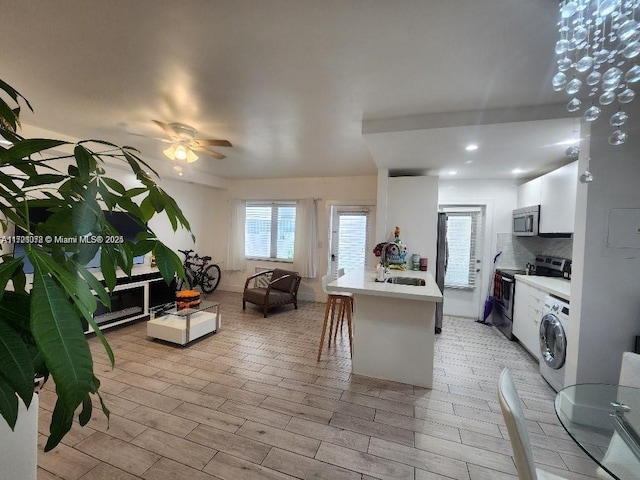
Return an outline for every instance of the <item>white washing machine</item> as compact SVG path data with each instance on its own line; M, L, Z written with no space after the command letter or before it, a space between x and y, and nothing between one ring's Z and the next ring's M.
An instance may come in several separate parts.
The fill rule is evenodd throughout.
M560 390L564 387L565 366L567 341L566 334L569 322L569 302L552 296L547 296L545 300L542 319L540 323L539 332L540 347L541 353L540 368L540 372L543 377L556 392Z

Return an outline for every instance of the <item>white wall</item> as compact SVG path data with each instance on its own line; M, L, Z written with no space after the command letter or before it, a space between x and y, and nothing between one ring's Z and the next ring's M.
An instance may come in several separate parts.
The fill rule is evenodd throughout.
M185 230L180 228L174 232L168 219L164 213L157 214L149 223L149 227L154 231L160 240L173 250L182 249L194 249L199 255L212 255L216 242L211 215L211 205L215 202L216 194L220 189L209 187L168 179L161 177L157 182L160 187L173 197L189 222L196 239L195 245L189 233ZM129 189L140 185L134 174L128 171L110 166L106 169L108 175L119 181ZM214 257L214 261L219 260Z
M435 270L436 247L437 237L437 213L438 177L433 176L389 177L388 182L388 187L385 237L380 241L391 240L396 226L400 227L400 237L407 246L407 262L411 262L411 255L416 254L429 259L429 269L433 274ZM382 208L378 207L378 212L382 211Z
M489 287L493 271L492 261L497 249L496 242L498 233L511 233L512 210L517 206L517 182L513 180L446 180L440 179L438 187L438 205L484 205L486 215L483 241L482 246L482 264L481 281L476 292L462 290L444 289L444 314L477 318L482 314L482 305Z
M306 198L318 198L318 229L319 241L317 253L318 263L318 277L314 279L303 279L299 291L299 298L307 300L325 301L320 279L328 270L328 256L330 208L332 203L360 205L375 205L377 176L363 176L361 177L333 177L286 179L244 180L230 180L228 190L216 190L213 203L206 207L216 221L208 227L215 238L213 250L214 257L223 267L226 259L228 242L227 234L229 218L228 199L235 198L250 200L294 200ZM290 269L292 264L288 263L261 261L249 261L246 272L237 272L223 271L220 289L241 292L247 277L255 272L255 266Z
M640 208L640 190L637 185L640 178L640 164L637 159L640 148L640 135L637 129L631 129L626 143L621 146L609 146L607 139L612 130L606 117L591 124L591 139L587 154L581 155L579 172L583 172L588 163L595 180L589 184L578 183L576 223L574 239L573 276L583 281L572 281L570 323L567 333L568 341L568 354L565 384L592 382L617 383L622 353L633 349L634 337L640 334L640 249L615 249L607 247L607 236L609 212L613 208ZM624 106L633 123L640 119L640 104L636 103Z

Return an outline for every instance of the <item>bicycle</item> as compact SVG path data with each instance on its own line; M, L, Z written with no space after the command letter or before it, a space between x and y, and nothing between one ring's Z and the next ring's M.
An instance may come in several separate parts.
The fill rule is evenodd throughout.
M211 260L211 256L205 256L201 257L192 250L177 250L185 256L183 267L187 279L186 283L183 279L179 280L177 289L182 290L186 286L190 289L199 285L204 293L212 293L217 287L220 281L221 275L221 268L216 264L207 265Z

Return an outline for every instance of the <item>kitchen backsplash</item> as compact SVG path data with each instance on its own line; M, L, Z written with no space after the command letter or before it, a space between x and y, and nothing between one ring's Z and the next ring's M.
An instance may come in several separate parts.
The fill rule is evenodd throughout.
M499 233L497 236L497 250L503 252L497 263L497 267L517 269L524 269L527 263L534 263L536 256L541 255L553 256L571 259L572 255L573 240L562 238L526 237L520 237L514 236L510 233Z

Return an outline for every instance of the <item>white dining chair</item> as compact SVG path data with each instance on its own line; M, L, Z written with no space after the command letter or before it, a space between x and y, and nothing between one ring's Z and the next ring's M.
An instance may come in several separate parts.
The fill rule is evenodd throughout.
M517 390L510 373L506 367L501 373L499 380L498 391L499 402L508 432L514 456L514 457L519 480L566 480L564 478L535 467L531 445L529 439L526 422Z
M616 472L626 472L629 479L633 478L640 469L640 463L634 454L630 451L622 437L615 431L601 463L610 468ZM640 354L629 352L624 352L622 358L622 363L619 378L618 385L636 388L640 388ZM604 480L611 480L612 478L602 467L598 467L596 473L598 478ZM624 403L623 397L618 398Z

